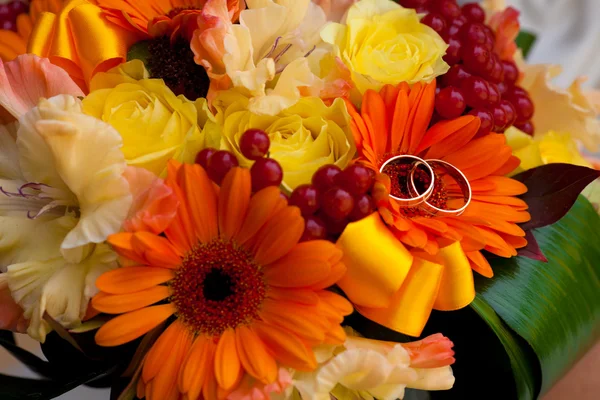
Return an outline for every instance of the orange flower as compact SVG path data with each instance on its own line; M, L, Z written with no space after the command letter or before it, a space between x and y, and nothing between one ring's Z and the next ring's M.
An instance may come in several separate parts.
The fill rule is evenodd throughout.
M517 248L526 246L525 233L517 224L530 220L526 202L514 197L528 190L523 184L504 176L519 165L503 135L494 133L475 138L480 122L476 117L468 116L440 122L429 127L434 107L435 81L429 84L386 86L378 93L370 89L364 95L360 113L348 102L351 124L359 156L357 161L378 172L386 161L396 155L414 155L426 159L440 159L459 169L468 180L472 189L472 201L461 216L433 216L418 208L403 208L399 202L387 196L402 179L401 173L379 174L376 186L379 214L385 225L375 216L348 226L337 244L344 250L344 259L348 272L339 284L360 312L379 323L411 335L419 335L432 309L453 310L465 307L473 300L475 293L471 268L485 277L493 277L491 266L480 251L485 250L502 257L517 256ZM461 207L463 200L455 200L450 197L462 193L458 184L446 175L437 178L430 202L441 208ZM358 250L356 246L369 247L365 240L372 240L372 245L377 247L376 255Z
M108 20L127 29L139 32L150 37L175 34L187 18L199 16L207 3L212 3L216 0L150 0L146 1L132 0L93 0L104 12ZM244 3L240 4L240 0L226 0L231 21L237 20Z
M202 167L170 162L166 182L180 199L177 214L162 236L147 232L122 233L111 236L109 241L117 252L133 264L102 275L96 282L100 292L93 300L93 307L102 312L121 315L109 321L97 332L96 342L104 346L116 346L130 341L145 334L173 316L172 322L146 355L138 387L138 396L157 399L211 399L222 398L238 389L247 394L249 381L255 381L260 392L267 385L280 381L279 367L310 371L318 366L312 347L323 343L342 344L346 336L340 325L344 315L351 313L352 307L344 298L326 290L346 272L340 260L343 253L327 240L298 243L305 226L298 208L289 206L275 187L266 188L251 196L251 180L249 170L236 167L227 174L220 189L215 189Z
M17 17L17 32L0 29L0 59L4 61L11 61L19 55L27 52L27 44L33 28L41 13L46 12L57 13L62 7L63 0L31 0L28 13L23 13Z

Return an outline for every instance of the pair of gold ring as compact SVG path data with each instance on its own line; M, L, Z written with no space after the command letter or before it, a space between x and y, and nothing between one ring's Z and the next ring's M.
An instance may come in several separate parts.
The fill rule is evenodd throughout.
M383 173L385 168L392 163L409 164L409 170L406 183L410 197L406 198L390 195L402 207L416 207L432 215L451 216L458 216L464 213L471 201L472 197L472 191L468 180L460 170L451 164L445 161L437 159L431 159L425 160L413 155L399 155L389 159L380 167L380 172ZM434 191L436 180L436 171L441 174L444 172L455 180L461 190L464 201L464 205L457 209L445 209L436 207L428 201ZM419 168L423 168L429 177L429 184L421 194L417 188L415 180L415 174Z

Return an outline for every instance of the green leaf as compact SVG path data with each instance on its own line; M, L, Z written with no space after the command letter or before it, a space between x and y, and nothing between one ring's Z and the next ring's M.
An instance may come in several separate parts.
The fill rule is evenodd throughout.
M523 57L527 57L537 38L535 34L521 30L519 34L516 39L516 43L518 47L522 50Z
M132 61L130 60L138 59L145 63L146 63L150 55L148 48L149 41L140 41L131 46L128 51L127 56L127 61Z
M477 291L510 328L527 341L536 354L541 366L541 395L550 389L593 344L600 336L600 218L588 201L581 195L569 213L556 224L536 230L536 239L549 262L545 263L521 257L506 259L496 258L490 261L495 274L493 279L476 279Z

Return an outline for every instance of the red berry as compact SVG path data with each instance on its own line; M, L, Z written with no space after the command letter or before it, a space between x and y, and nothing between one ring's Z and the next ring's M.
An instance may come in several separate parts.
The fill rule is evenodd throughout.
M436 10L438 10L443 17L448 21L452 20L460 15L461 15L461 8L457 4L455 0L443 0L438 2L436 5Z
M530 120L533 115L535 110L533 102L527 94L517 94L513 91L506 97L513 105L516 111L516 120L520 122L524 122Z
M357 221L362 219L370 215L375 209L374 201L371 197L365 194L363 194L358 196L354 198L355 203L354 207L352 211L349 216L350 221Z
M527 121L523 122L516 122L514 125L516 128L532 136L533 136L534 132L534 126L532 122L530 121Z
M340 168L334 165L330 164L321 167L315 172L312 178L312 183L319 191L323 192L329 189L335 185L334 180L336 175L342 172Z
M505 129L506 129L514 124L517 118L517 114L515 110L515 107L509 101L505 100L501 100L499 104L500 107L504 109L506 116L507 121L506 124Z
M15 22L10 20L3 20L0 25L0 29L14 31L18 30Z
M8 4L0 4L0 20L11 20L17 17L13 15L11 10Z
M217 151L208 159L207 166L206 170L208 175L215 183L220 184L227 173L231 169L239 165L238 161L234 154L228 151L220 150L222 151Z
M16 1L12 1L11 3L7 3L10 11L16 20L17 16L24 13L28 12L29 6L23 1L18 0Z
M460 89L452 86L448 86L440 91L435 100L435 109L439 115L447 119L451 119L459 117L465 111L466 103L463 94Z
M460 87L463 81L464 80L472 75L465 69L463 65L458 65L458 64L451 67L449 71L442 77L442 86L451 86Z
M506 92L503 97L507 98L522 96L529 97L529 96L528 92L524 89L518 86L514 86L509 88L508 88Z
M354 207L354 200L351 194L347 191L339 187L333 187L325 192L322 197L321 206L324 212L330 217L338 221L346 218L351 212Z
M482 109L473 109L467 114L473 115L479 118L481 122L480 128L479 128L477 134L476 132L476 137L484 136L491 132L494 126L494 120L493 115L490 111Z
M492 83L488 83L489 94L489 98L488 100L490 105L493 105L499 102L501 97L499 90L497 85Z
M430 13L423 17L420 22L430 27L439 34L441 35L445 32L446 28L446 23L444 19L440 14L436 13Z
M255 161L250 170L252 179L252 189L256 192L262 189L270 186L274 186L278 187L281 183L283 178L283 171L280 165L276 160L268 158L260 158Z
M217 150L212 148L206 148L197 153L196 157L195 158L195 163L199 164L200 165L206 170L208 167L208 161Z
M508 89L508 88L506 84L507 83L501 82L497 84L498 89L502 97L503 96L504 96Z
M485 22L485 12L479 4L475 3L468 3L462 6L462 13L469 21L481 23Z
M303 216L307 217L313 214L318 210L319 206L319 194L316 188L312 185L305 184L297 187L292 193L289 200L289 204L296 206L300 209Z
M373 176L370 169L360 164L355 164L348 167L343 171L335 176L334 182L339 186L351 193L353 195L358 195L366 193L371 187L373 183Z
M267 134L263 130L257 129L249 129L240 137L240 149L243 156L251 160L258 160L266 155L270 146L270 140Z
M492 112L494 119L494 125L493 132L503 132L507 127L508 121L508 117L504 108L499 104L491 107L490 110Z
M490 62L491 56L491 51L482 44L470 44L463 45L461 49L461 55L464 65L469 72L482 76L485 76L492 71L493 66Z
M479 23L467 23L462 30L461 37L465 44L469 44L474 45L478 44L483 45L489 50L491 50L493 46L493 42L483 24Z
M448 40L448 45L449 45L443 58L449 65L455 65L461 61L460 52L461 46L462 46L461 42L458 38L450 36Z
M503 60L501 61L504 72L504 82L509 85L514 85L518 79L519 77L519 71L515 63L511 61Z
M350 221L346 218L337 220L324 213L320 213L317 215L325 224L326 228L329 235L336 236L342 233Z
M493 68L489 74L489 78L492 82L496 83L500 83L503 82L504 78L504 72L503 67L501 62L495 54L494 55L493 53L492 58L494 60L493 64Z
M319 240L325 239L327 235L327 229L325 223L319 218L315 216L309 216L305 218L305 229L300 241Z
M490 92L489 91L489 87L486 81L482 78L476 76L472 76L467 78L462 82L461 87L463 93L466 101L467 105L474 108L480 107L484 107L488 104Z

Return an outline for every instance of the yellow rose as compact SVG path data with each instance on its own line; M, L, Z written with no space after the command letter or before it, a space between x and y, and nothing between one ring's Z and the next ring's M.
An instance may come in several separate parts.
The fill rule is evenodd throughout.
M199 150L205 147L218 145L218 137L213 142L202 133L202 129L207 120L212 118L205 99L201 98L193 102L181 95L177 96L159 79L148 79L149 75L141 61L134 60L105 73L96 74L91 82L91 92L83 101L84 112L110 124L119 132L123 140L122 150L129 165L146 168L158 175L165 175L167 162L171 159L191 163Z
M379 91L383 85L404 82L411 84L421 81L429 82L436 77L447 72L449 67L442 59L448 46L434 30L420 22L419 16L414 9L406 9L390 0L361 0L349 8L345 24L331 23L320 32L323 40L336 46L341 58L351 71L353 81L361 95L368 89Z
M270 156L279 162L284 172L283 186L290 191L301 184L310 183L312 175L320 167L326 164L334 164L343 169L350 161L356 152L349 123L349 118L344 101L337 98L330 107L325 105L321 99L312 97L301 98L296 104L273 116L255 114L248 110L249 99L235 90L222 91L212 103L216 110L216 122L208 122L205 129L207 135L222 135L221 147L235 153L242 166L250 166L252 162L242 156L239 146L240 137L249 128L263 129L271 139Z

